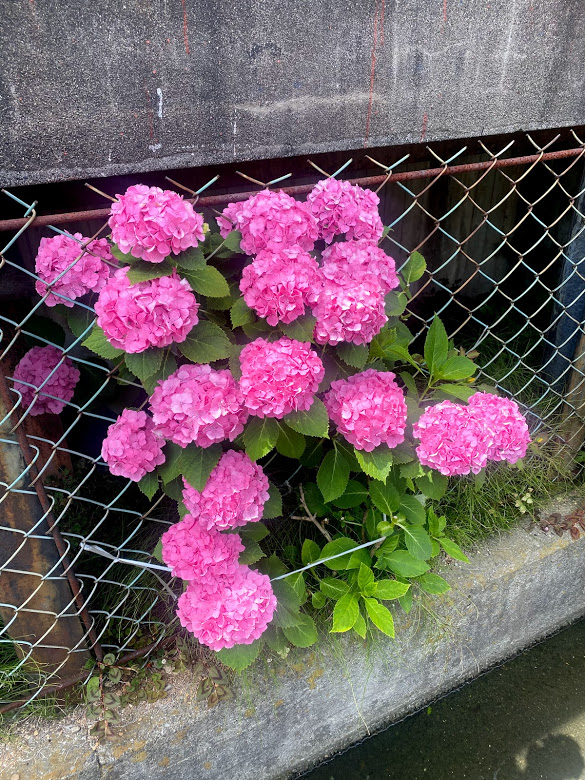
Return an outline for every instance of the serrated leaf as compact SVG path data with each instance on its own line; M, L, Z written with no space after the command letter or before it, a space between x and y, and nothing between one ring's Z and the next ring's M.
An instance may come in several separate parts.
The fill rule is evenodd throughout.
M273 483L269 481L269 497L263 508L263 517L266 519L270 519L282 516L283 512L282 497L278 488Z
M311 647L317 640L318 636L315 624L311 617L302 613L299 617L299 621L295 626L283 627L283 632L288 640L295 646L301 648Z
M385 482L392 467L393 458L392 451L386 445L381 445L369 453L359 450L354 451L357 460L364 473L373 478L382 482Z
M463 385L453 384L441 384L436 387L436 390L465 402L467 402L471 396L477 392L477 388Z
M189 445L183 451L180 461L181 471L179 472L193 488L199 491L203 490L211 473L218 463L222 454L222 450L220 444L214 444L209 447L203 448L193 445Z
M230 250L230 252L235 253L240 253L240 244L242 237L241 231L236 230L232 230L225 238L223 242L222 249Z
M247 305L243 297L241 297L236 299L230 310L230 317L233 328L235 328L253 322L255 318L253 311Z
M231 648L224 648L216 653L217 657L223 664L236 671L240 672L251 665L257 658L264 643L263 639L261 638L248 645L236 645Z
M416 496L406 494L402 496L399 511L403 513L409 522L415 525L420 526L424 525L426 518L426 511L424 505L418 500Z
M311 597L311 603L314 609L318 610L324 606L326 602L326 598L324 594L319 591L315 591Z
M124 264L133 264L139 260L130 253L124 253L114 244L110 244L110 250L113 256L120 262Z
M153 557L161 563L164 563L162 556L162 541L163 540L159 539L152 553L152 557Z
M304 452L306 444L306 440L303 434L297 432L285 425L280 424L279 427L279 434L276 443L276 450L282 455L289 458L298 459Z
M143 382L150 377L155 374L162 364L164 353L162 349L151 348L139 353L126 353L125 358L125 362L128 370Z
M107 339L102 329L96 323L89 335L81 344L103 358L112 360L119 357L123 356L124 352L112 346Z
M252 521L243 526L238 528L237 530L243 538L247 537L258 542L261 541L269 535L269 530L262 522Z
M319 489L315 483L307 483L303 485L303 490L306 503L310 513L318 517L325 517L328 513L329 509L324 503Z
M306 586L303 572L299 572L295 573L291 573L287 580L292 586L299 598L301 607L306 601L307 597Z
M167 379L170 375L176 371L177 365L174 355L168 351L163 351L163 357L161 365L157 371L145 380L141 380L146 391L151 395L160 381Z
M426 573L418 578L418 583L424 591L432 595L441 595L452 589L448 582L438 575L431 573Z
M403 525L402 528L407 549L412 556L420 560L427 561L432 555L432 547L431 540L425 529L418 525L411 526L409 525Z
M462 561L466 563L470 563L468 558L457 544L453 541L447 538L442 537L437 540L447 554L452 558Z
M303 566L305 566L318 560L321 555L321 549L317 543L309 539L305 539L302 546L301 553L301 558Z
M163 451L165 456L165 461L159 468L159 472L165 484L169 483L181 474L181 460L183 453L183 448L173 442L168 442L165 446Z
M348 570L353 569L358 569L362 563L367 566L370 567L372 563L372 560L369 553L367 549L364 548L356 550L352 552L346 567Z
M251 565L257 562L265 556L265 555L257 541L249 537L245 537L241 537L245 549L239 554L239 563L245 565Z
M191 362L204 364L230 357L231 349L231 344L225 333L218 325L205 321L200 321L189 333L185 341L177 345L181 353Z
M462 356L455 356L450 358L437 369L436 375L439 379L454 381L470 378L476 372L477 366L469 358Z
M93 310L86 309L76 306L72 309L67 309L66 314L67 324L76 338L78 338L84 335L89 335L90 328L96 320L96 316Z
M360 610L357 620L354 624L353 629L362 639L366 639L367 630L367 626L365 620Z
M336 348L337 353L342 360L348 365L358 369L363 369L367 362L369 357L369 347L366 345L356 345L352 343L342 342Z
M426 336L424 347L424 355L425 361L430 372L435 377L439 368L442 364L446 362L448 355L448 337L444 325L438 316L435 316Z
M394 580L388 579L377 580L375 595L377 599L386 600L392 600L401 598L407 592L411 585Z
M413 594L410 588L409 591L403 596L398 599L400 605L403 610L406 614L409 614L412 608L413 602Z
M384 567L393 571L398 575L406 578L419 576L427 572L430 567L425 562L414 557L406 550L394 550L396 551L379 556L377 565L380 569L383 562Z
M157 471L153 471L146 474L137 484L142 493L151 501L159 487Z
M180 253L180 254L173 258L173 262L182 269L191 270L197 269L205 266L206 262L203 252L198 246L193 248L190 248Z
M273 620L275 625L284 629L298 624L300 617L299 611L300 605L300 598L290 583L285 580L277 580L272 582L272 588L277 600L277 606Z
M432 479L427 475L425 475L416 479L416 485L419 491L432 500L440 500L444 495L448 486L448 477L443 475L436 471L434 471L432 475Z
M329 502L343 494L347 486L349 478L349 466L342 452L335 447L325 455L317 474L317 483L325 502Z
M271 624L270 624L262 636L265 640L270 649L283 656L287 653L289 646L288 641L284 635L283 630Z
M217 298L227 296L230 294L229 286L224 276L213 266L202 266L202 267L183 272L182 275L188 282L192 289L197 293L204 296Z
M375 589L374 575L369 566L365 565L361 562L358 572L357 584L360 592L368 596L372 594L376 588Z
M287 568L283 562L274 554L262 560L255 568L262 573L265 574L271 578L279 577L282 575L287 573Z
M351 593L347 593L336 602L333 614L333 626L330 632L344 632L349 630L354 626L359 614L359 603L357 594Z
M385 634L393 638L395 637L394 622L392 616L389 610L374 598L369 598L363 597L363 598L369 618L376 627Z
M405 265L401 270L401 274L404 280L407 285L420 279L426 270L426 262L423 256L419 252L415 251L409 257Z
M252 417L248 422L243 433L243 438L246 452L251 459L255 461L263 457L271 451L274 447L278 438L280 429L276 419L267 417L262 418L256 417Z
M397 317L403 314L404 311L408 302L407 296L403 292L391 291L385 295L385 312L388 317Z
M131 285L171 275L173 272L173 267L166 259L159 263L153 263L143 260L135 260L131 266L127 273L127 278Z
M328 568L334 571L338 571L346 569L351 557L351 553L357 545L355 541L347 537L341 537L325 544L321 552L320 559L323 560L332 556L338 556L329 561L324 561L324 565ZM349 551L347 555L340 554Z
M328 438L329 418L324 404L320 399L315 398L309 410L292 412L284 417L284 422L291 428L299 433L305 434L309 436L324 438Z
M370 484L369 492L371 500L380 511L387 515L392 515L399 510L401 499L400 493L392 482L385 484L374 479Z
M316 319L311 315L306 314L299 317L290 323L286 324L282 322L278 325L288 338L305 343L312 342Z
M350 479L343 494L334 500L333 503L335 506L343 509L356 507L362 504L367 500L368 492L366 487L358 481Z

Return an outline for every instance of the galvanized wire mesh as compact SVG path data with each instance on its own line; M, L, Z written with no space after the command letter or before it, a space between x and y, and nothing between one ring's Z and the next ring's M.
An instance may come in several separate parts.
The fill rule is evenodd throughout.
M147 562L163 529L175 519L171 503L162 496L150 506L133 483L109 476L99 455L101 438L122 407L142 402L141 388L80 346L94 324L91 302L71 301L75 310L86 317L84 328L61 344L36 320L40 314L58 319L34 290L34 241L26 240L39 223L35 205L3 193L23 207L23 223L0 251L0 280L28 279L29 296L2 304L1 372L6 375L0 395L0 481L4 488L0 526L0 707L34 700L46 685L62 685L90 674L84 667L91 654L149 653L174 630L173 598L162 575L96 556L82 548L82 543L97 544L114 554ZM401 266L414 249L424 254L429 268L416 286L407 312L415 347L435 313L440 314L457 345L478 350L483 379L515 397L529 414L532 431L555 443L558 457L571 462L584 443L585 345L582 323L585 306L585 253L583 164L585 145L574 133L572 148L540 147L528 136L534 149L515 158L513 142L494 151L479 142L484 152L472 159L463 157L466 147L443 159L440 147L429 149L432 168L409 163L409 154L394 162L370 159L365 165L379 167L379 174L357 180L379 190L383 223L390 227L385 246ZM32 344L54 344L83 371L78 391L59 418L33 417L24 407L11 379L14 366ZM193 194L210 220L214 206L246 197L246 193L199 195L213 180ZM312 184L293 185L287 190L302 197ZM72 232L78 215L58 220ZM92 239L107 234L107 222L93 232ZM347 177L352 169L345 166L334 174ZM79 242L80 258L90 242ZM47 235L62 229L48 225Z

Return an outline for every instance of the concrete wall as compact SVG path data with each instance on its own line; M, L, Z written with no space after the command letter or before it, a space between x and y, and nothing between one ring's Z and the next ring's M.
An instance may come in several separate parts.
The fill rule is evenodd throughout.
M3 55L0 64L0 184L13 185L227 162L574 125L585 123L583 102L585 5L579 0L296 0L94 0L91 4L18 0L2 4Z
M79 710L58 723L26 723L14 731L10 742L0 746L0 780L8 780L13 773L37 780L236 780L282 780L298 773L429 701L585 613L585 535L575 542L567 535L544 534L536 525L527 532L525 523L510 534L487 541L471 557L471 565L450 562L441 571L453 588L444 598L432 600L433 620L414 613L398 618L396 642L379 635L375 645L344 636L329 647L326 637L316 652L312 647L286 663L258 664L234 685L236 699L211 709L195 699L199 679L186 674L172 680L168 697L155 703L125 707L116 739L98 747L88 733L88 725ZM547 511L568 514L582 499L577 495L552 503Z

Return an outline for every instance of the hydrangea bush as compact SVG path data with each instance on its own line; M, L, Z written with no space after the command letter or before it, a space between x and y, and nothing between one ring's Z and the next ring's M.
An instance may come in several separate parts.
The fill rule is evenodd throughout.
M451 342L440 319L428 311L426 338L408 329L410 289L426 272L425 260L415 251L400 268L384 249L385 232L374 192L331 178L318 183L304 202L268 189L225 208L215 233L179 194L136 184L111 207L112 246L98 248L97 255L111 253L115 261L99 272L89 265L55 283L75 296L93 289L97 322L83 344L144 385L144 401L139 410L126 409L108 429L101 455L113 474L133 479L150 499L161 489L177 503L180 520L163 534L157 554L185 584L176 608L181 625L236 669L253 661L264 643L284 655L290 643L304 648L317 640L314 613L324 611L333 632L354 631L363 638L372 629L395 635L390 601L409 612L416 594L441 595L450 585L430 569L440 554L467 561L461 549L446 535L445 519L434 511L452 478L480 474L489 462L521 461L530 441L527 424L516 403L474 383L475 363ZM72 253L67 241L41 246L39 255L51 302L52 269L64 268ZM23 360L15 376L37 387L62 354ZM66 402L72 395L75 376L66 359L46 386ZM286 546L278 558L279 524L301 524L302 544ZM24 407L32 400L28 386L20 390ZM60 412L59 402L46 403L47 411ZM311 565L310 573L295 571Z

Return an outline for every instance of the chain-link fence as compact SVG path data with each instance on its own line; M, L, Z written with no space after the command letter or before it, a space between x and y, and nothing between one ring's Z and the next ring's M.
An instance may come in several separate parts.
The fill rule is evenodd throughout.
M96 543L113 555L152 563L152 552L164 528L176 519L171 503L163 496L151 505L134 483L110 476L98 454L107 427L124 407L144 404L144 390L109 361L101 360L81 346L95 319L91 306L78 300L73 302L73 336L60 326L63 314L43 305L46 298L35 293L34 256L41 226L48 236L107 215L107 209L40 218L31 204L4 190L3 197L22 206L23 218L0 221L0 232L10 236L0 253L0 285L3 292L0 388L0 482L4 491L0 501L0 712L87 678L90 659L112 652L126 660L150 653L172 635L176 621L166 575L98 556L83 548ZM390 229L384 243L400 267L414 249L424 254L429 268L415 287L407 312L408 324L417 341L436 312L440 314L457 345L478 351L483 379L517 398L529 415L531 429L556 447L557 457L572 463L585 438L585 339L582 326L585 303L585 275L580 267L585 257L583 166L585 143L574 133L540 147L529 137L489 149L479 140L479 153L470 159L467 146L448 156L440 146L428 150L427 162L406 155L397 160L364 158L356 182L379 191L383 221ZM31 346L53 344L79 368L82 378L74 396L60 415L33 415L35 405L25 408L12 380L13 368ZM209 221L227 202L246 199L252 192L210 193L208 188L219 187L214 178L197 192L189 191ZM321 175L308 168L313 178L309 183L269 182L301 198ZM105 220L89 240L108 234ZM79 258L88 250L89 241L79 239ZM333 175L348 178L352 168L347 165ZM33 388L43 396L43 386Z

